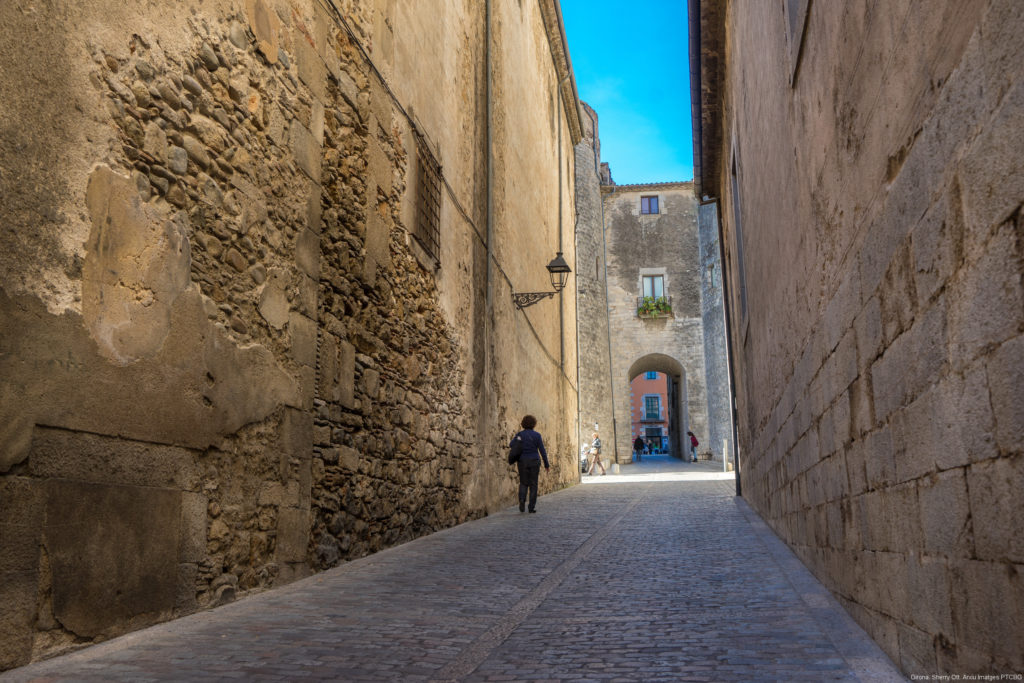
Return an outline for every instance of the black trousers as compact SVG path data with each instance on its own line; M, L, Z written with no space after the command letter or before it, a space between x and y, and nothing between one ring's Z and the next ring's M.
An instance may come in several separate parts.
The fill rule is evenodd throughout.
M519 489L519 501L521 504L527 501L527 492L529 492L529 510L535 509L538 492L538 482L541 460L519 460L517 464L520 482Z

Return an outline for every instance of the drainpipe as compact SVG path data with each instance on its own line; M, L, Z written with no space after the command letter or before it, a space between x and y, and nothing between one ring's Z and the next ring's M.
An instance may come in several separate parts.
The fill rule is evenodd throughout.
M562 168L563 164L562 143L562 104L561 89L569 76L565 76L556 87L556 103L558 178L558 251L562 252L563 226L563 175ZM560 352L560 371L563 377L565 376L564 320L563 290L559 290ZM580 265L577 263L577 271Z
M493 429L491 418L491 374L492 353L491 349L494 311L494 292L492 263L494 238L493 181L494 172L493 155L492 58L491 36L492 22L492 13L491 0L485 0L485 59L486 141L486 265L485 269L486 287L486 294L484 324L484 378L482 392L482 404L484 427L483 433L485 449L490 448L490 440Z

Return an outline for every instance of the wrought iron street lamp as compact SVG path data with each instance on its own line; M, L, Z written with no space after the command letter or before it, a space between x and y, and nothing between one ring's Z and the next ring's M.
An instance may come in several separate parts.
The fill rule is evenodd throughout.
M545 298L552 297L565 287L568 276L572 271L562 256L562 252L559 251L554 259L546 266L548 271L551 284L554 289L548 292L533 292L517 293L513 292L512 296L517 309L522 309L534 304Z

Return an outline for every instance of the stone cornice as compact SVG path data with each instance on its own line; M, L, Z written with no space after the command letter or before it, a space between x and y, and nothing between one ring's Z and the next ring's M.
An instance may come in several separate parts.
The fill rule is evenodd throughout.
M570 131L573 147L583 139L583 131L581 123L582 116L579 107L579 99L567 43L559 0L539 0L539 5L559 84L559 88Z
M725 68L724 56L725 40L725 9L723 0L689 0L689 47L691 104L694 156L694 190L699 199L702 195L715 196L719 194L718 182L721 167L720 148L722 139L723 113L721 84Z
M601 185L601 194L613 194L619 192L640 192L664 190L691 190L696 184L689 181L674 181L670 182L634 184L614 185Z

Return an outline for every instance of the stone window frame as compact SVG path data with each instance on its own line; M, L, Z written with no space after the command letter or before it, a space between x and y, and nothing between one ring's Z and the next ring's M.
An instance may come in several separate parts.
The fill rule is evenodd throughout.
M784 24L786 33L790 72L790 84L791 88L795 87L807 27L810 8L812 0L782 0Z
M650 216L659 215L662 213L661 208L663 204L662 194L658 193L648 193L646 194L641 194L640 199L640 215ZM644 199L655 199L655 211L644 211Z
M645 373L645 379L650 380L656 380L657 378L657 371L649 371Z
M661 421L663 418L663 406L660 394L654 393L647 393L642 396L643 408L643 420L657 420ZM652 418L649 410L648 409L648 399L654 399L657 403L657 416Z

